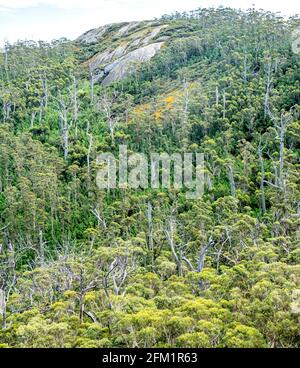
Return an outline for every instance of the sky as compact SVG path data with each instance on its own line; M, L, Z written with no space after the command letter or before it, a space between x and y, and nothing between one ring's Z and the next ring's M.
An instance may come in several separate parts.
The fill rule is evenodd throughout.
M191 0L0 0L0 45L5 41L13 42L19 39L43 40L48 41L62 37L74 39L87 30L98 27L105 24L119 22L150 19L177 11L187 11L203 7L211 7L226 6L248 9L254 4L257 9L264 9L276 12L278 11L285 15L293 15L300 12L300 7L295 0Z

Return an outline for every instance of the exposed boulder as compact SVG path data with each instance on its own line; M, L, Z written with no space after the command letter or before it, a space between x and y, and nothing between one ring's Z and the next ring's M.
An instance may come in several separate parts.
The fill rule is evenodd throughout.
M161 31L163 29L169 26L165 25L161 25L163 26L159 26L153 29L149 35L143 40L143 44L145 45L149 44L149 42L153 40Z
M122 57L125 53L128 46L128 44L122 44L124 45L119 45L115 50L111 51L108 50L98 54L93 58L89 61L89 63L91 70L94 70L102 66L104 66L111 62L111 61Z
M124 26L120 29L119 29L117 33L119 37L120 36L123 36L129 34L127 33L138 27L141 23L142 22L132 22Z
M115 24L111 24L95 29L88 31L78 38L77 41L83 44L88 44L88 48L92 47L92 49L99 50L96 54L85 63L88 67L95 83L101 81L103 85L107 85L113 82L121 79L127 76L133 69L135 63L142 63L148 61L157 53L168 38L161 39L158 37L163 28L168 27L168 25L150 21L135 22Z
M107 24L109 25L102 26L98 28L89 30L80 36L76 39L77 42L88 43L94 43L98 42L99 39L104 36L104 35L111 26L111 24Z
M117 60L111 64L107 65L104 70L104 74L107 75L102 82L103 85L108 85L114 82L122 79L132 72L132 68L136 62L142 63L150 60L160 49L163 46L164 42L157 42L159 43L154 43L140 48L129 53L123 57Z
M125 36L130 32L137 28L143 24L145 24L145 22L131 22L127 23L123 23L109 24L102 26L98 28L92 29L86 32L77 38L76 41L79 42L90 44L98 42L113 28L116 28L116 32L115 34L116 36L121 37ZM151 24L150 21L149 24Z

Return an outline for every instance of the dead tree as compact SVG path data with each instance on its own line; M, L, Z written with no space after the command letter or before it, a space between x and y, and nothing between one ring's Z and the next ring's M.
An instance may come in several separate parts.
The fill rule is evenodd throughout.
M177 266L179 276L183 275L182 274L182 265L180 257L177 254L175 247L174 235L176 223L172 217L169 221L167 229L166 228L165 232L168 242L170 248L174 259Z
M73 112L74 117L75 131L75 135L77 138L78 132L78 122L79 110L78 106L77 89L77 83L76 78L74 75L73 82L73 104L74 114Z
M6 329L7 311L7 306L12 290L16 283L16 267L15 254L14 249L9 237L8 233L6 231L5 238L5 242L6 248L0 243L0 257L3 258L0 265L0 314L2 317L2 329Z
M265 69L267 78L266 79L266 89L264 103L264 110L265 116L267 116L269 109L269 102L272 89L273 79L273 65L272 60L270 60L267 65Z
M266 210L265 193L264 189L265 177L265 172L263 156L263 149L260 142L258 149L258 153L260 165L261 173L260 185L261 203L261 209L263 214L265 214Z
M200 273L202 272L204 268L205 258L209 250L214 246L215 242L210 238L207 244L202 247L199 252L197 263L197 268L194 267L191 262L186 256L182 256L181 258L187 265L190 271Z
M276 133L276 138L279 142L279 154L278 171L276 166L274 171L275 177L275 184L269 182L265 180L264 182L280 190L285 191L286 184L285 171L284 173L285 163L285 138L288 125L293 119L293 115L295 107L293 106L288 113L286 112L282 112L279 118L273 115L269 108L268 113L274 125Z
M90 159L91 153L93 146L93 135L91 134L89 134L89 144L87 156L87 163L88 177L90 180Z
M236 198L236 186L234 178L233 168L231 164L228 164L227 167L227 174L230 185L232 198L233 197Z
M154 256L154 249L153 230L153 226L152 209L153 211L152 205L150 201L148 201L147 210L148 229L148 244L149 250L151 253L152 264L153 266Z
M69 123L68 118L68 106L65 102L62 96L59 100L59 105L60 109L59 113L60 117L60 126L63 143L64 159L67 160L69 152L69 138L70 130L72 126L72 119Z
M123 287L127 277L128 259L127 257L117 257L110 265L108 270L103 279L103 288L109 302L109 308L113 310L113 305L111 301L109 290L112 286L116 296L120 295L120 291L122 287ZM122 294L124 297L126 290Z
M211 247L215 244L211 237L207 244L203 247L201 249L199 253L197 265L197 272L200 273L203 271L205 258L207 254Z
M91 96L91 104L93 107L94 103L94 89L95 79L91 65L89 65L90 80Z
M114 144L114 135L115 129L119 122L119 118L113 113L112 108L113 104L116 100L118 96L114 96L110 97L108 94L104 94L101 98L98 103L98 110L104 113L106 121L107 122L110 133L112 144Z

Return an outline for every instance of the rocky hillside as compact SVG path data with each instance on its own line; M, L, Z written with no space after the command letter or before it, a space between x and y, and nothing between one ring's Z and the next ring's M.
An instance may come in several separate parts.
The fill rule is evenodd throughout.
M168 24L161 24L157 22L150 21L148 22L138 22L114 24L106 25L99 28L90 30L79 37L76 41L81 44L87 44L90 51L92 49L95 53L86 63L93 77L95 82L99 81L104 85L108 85L114 82L122 79L129 75L135 68L135 64L149 61L163 46L168 37L161 34L163 29L167 28Z
M293 32L300 24L299 17L284 19L275 14L253 10L200 9L188 14L175 14L153 21L109 25L86 32L74 42L63 39L49 43L24 41L6 47L0 58L0 347L93 348L109 347L274 348L300 347L300 92L300 56L292 49ZM187 198L187 187L153 188L128 162L128 173L140 185L124 188L99 189L96 178L103 167L96 158L107 151L119 159L119 147L125 145L132 153L144 153L150 159L153 152L182 155L187 152L204 154L204 194L195 199Z

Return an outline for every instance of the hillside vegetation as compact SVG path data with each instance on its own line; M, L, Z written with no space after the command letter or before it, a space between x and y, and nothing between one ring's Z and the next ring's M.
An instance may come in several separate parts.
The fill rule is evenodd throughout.
M271 13L249 10L220 9L200 9L188 14L176 14L149 22L116 24L90 31L73 42L63 39L50 43L25 41L5 46L0 59L0 347L286 347L300 347L300 231L299 141L300 125L300 56L292 52L292 31L300 26L300 18L283 19ZM205 193L197 200L186 200L185 190L141 189L99 190L96 183L98 153L111 152L118 157L120 145L127 145L129 151L149 154L153 152L200 152L205 154Z

